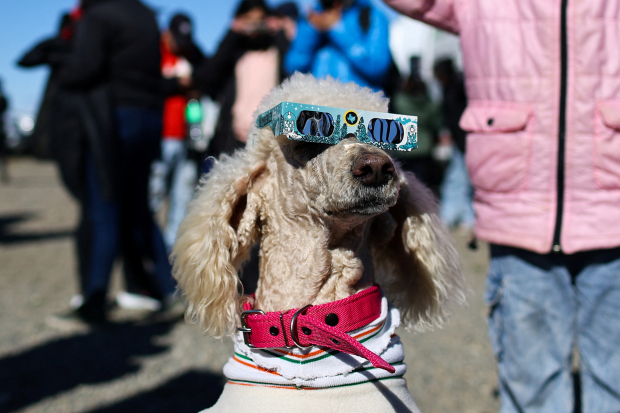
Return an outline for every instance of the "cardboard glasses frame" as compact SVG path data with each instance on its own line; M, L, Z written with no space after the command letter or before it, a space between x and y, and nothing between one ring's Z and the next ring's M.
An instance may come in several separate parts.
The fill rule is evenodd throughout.
M342 140L349 138L352 133L361 142L376 146L385 150L411 151L417 147L417 116L409 116L396 114L304 104L289 102L281 102L280 104L258 116L256 123L258 128L270 127L275 136L286 135L288 139L302 141L336 145Z

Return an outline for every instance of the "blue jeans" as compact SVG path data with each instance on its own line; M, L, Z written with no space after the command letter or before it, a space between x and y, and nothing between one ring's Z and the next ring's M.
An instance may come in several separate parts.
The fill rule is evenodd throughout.
M161 233L155 223L148 205L148 181L151 164L158 154L161 130L161 110L133 107L122 107L116 109L117 130L119 139L119 153L122 182L119 182L119 199L107 200L101 194L101 186L91 156L87 162L86 168L87 180L85 214L91 229L90 238L90 256L89 269L83 292L86 298L107 291L113 263L118 253L122 255L125 262L133 266L146 262L150 263L152 282L160 295L165 296L173 294L176 288Z
M198 167L195 161L187 158L187 149L184 141L176 139L162 139L162 158L152 163L150 181L149 185L150 189L150 206L155 212L159 209L166 195L169 194L169 203L166 226L163 233L164 240L168 253L172 250L180 223L185 216L187 204L191 201L197 183Z
M452 154L443 179L440 189L440 215L445 224L451 227L460 224L469 228L473 228L475 217L472 202L472 198L473 190L466 167L463 154L458 148L453 147Z
M545 412L570 413L574 411L576 398L571 372L573 350L576 346L580 356L579 375L581 386L581 413L620 412L620 248L582 252L570 255L552 253L543 255L515 248L492 245L490 265L485 298L490 308L489 320L489 336L497 359L502 413L523 412Z
M120 229L118 224L120 217L119 204L113 200L106 199L103 195L96 168L94 158L89 154L85 161L85 180L86 186L84 207L82 220L86 221L81 225L86 231L88 253L86 276L82 283L83 294L88 297L99 291L106 291L114 261L119 251Z

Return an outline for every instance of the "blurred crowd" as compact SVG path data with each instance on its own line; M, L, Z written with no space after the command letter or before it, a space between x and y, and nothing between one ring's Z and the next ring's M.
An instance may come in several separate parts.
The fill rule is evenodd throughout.
M188 14L176 12L160 30L154 12L138 0L81 0L74 9L62 16L57 34L36 44L18 60L21 67L48 65L50 73L31 139L33 150L38 156L56 160L64 183L81 207L81 218L76 234L76 253L78 265L78 292L70 301L70 311L57 317L96 323L107 322L107 296L113 262L122 257L124 288L115 298L117 306L167 311L179 305L168 259L181 221L201 174L208 172L213 159L244 146L261 98L295 71L307 72L319 77L329 76L384 92L391 99L391 112L420 116L419 149L408 154L393 153L410 170L445 199L445 216L449 225L472 229L471 192L462 160L462 132L457 121L466 104L462 78L450 59L437 63L436 76L448 98L439 103L430 98L416 58L411 59L410 75L403 79L395 65L389 47L389 19L368 0L319 0L306 15L300 14L297 4L289 1L270 8L263 0L241 0L236 6L229 28L212 55L206 55L194 38L194 22ZM256 260L254 256L245 275L255 273ZM152 218L157 215L164 217L162 227Z

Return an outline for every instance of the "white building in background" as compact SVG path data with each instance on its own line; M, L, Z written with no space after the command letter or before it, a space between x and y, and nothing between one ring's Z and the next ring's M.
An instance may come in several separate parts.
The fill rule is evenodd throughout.
M462 55L458 36L449 33L404 16L399 16L390 23L390 47L394 61L404 79L410 75L410 61L412 56L420 56L420 75L427 84L432 99L437 100L441 95L439 84L433 77L433 65L436 60L449 57L453 59L457 69L462 70Z

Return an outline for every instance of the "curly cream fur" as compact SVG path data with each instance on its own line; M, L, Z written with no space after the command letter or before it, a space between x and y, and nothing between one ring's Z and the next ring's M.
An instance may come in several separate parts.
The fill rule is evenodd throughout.
M205 328L207 333L216 336L233 333L238 324L241 301L239 271L253 244L260 241L260 275L256 296L256 307L266 311L282 310L341 299L373 284L376 280L382 285L389 299L402 311L406 321L418 329L440 324L446 317L446 303L464 301L462 275L451 237L437 216L435 202L430 192L413 177L398 171L390 183L377 188L363 187L351 174L351 164L363 154L386 154L377 148L349 139L331 147L293 142L282 136L276 138L268 127L260 130L253 126L246 148L216 162L211 172L204 177L181 225L173 252L174 274L189 303L188 317ZM264 99L257 111L257 115L284 101L387 112L387 101L382 95L352 84L342 84L331 78L318 80L311 76L296 74Z

